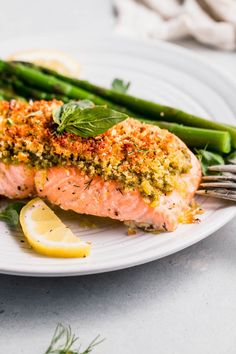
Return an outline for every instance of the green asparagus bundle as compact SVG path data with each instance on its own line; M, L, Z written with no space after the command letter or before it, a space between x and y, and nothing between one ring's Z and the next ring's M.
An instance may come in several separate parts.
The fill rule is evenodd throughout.
M88 99L99 105L107 105L114 109L126 113L131 116L150 124L154 124L169 130L181 138L188 146L198 148L210 148L221 153L229 153L231 146L236 147L236 128L223 124L206 120L189 114L177 109L161 105L112 90L99 87L86 81L70 78L59 74L51 70L39 67L33 64L17 62L6 62L0 60L0 79L5 79L15 92L26 98L41 99L49 100L55 98L59 99L65 102L71 100Z
M70 87L82 89L84 93L86 92L95 96L95 100L98 96L106 99L106 103L122 105L130 111L127 112L133 112L133 116L138 117L144 117L151 120L158 121L162 121L164 120L168 122L177 123L193 127L223 131L229 132L232 140L232 146L236 149L236 127L201 118L178 109L162 105L113 90L104 88L93 84L87 81L67 77L52 70L36 66L33 64L27 67L47 75L51 78L58 79L58 83L62 82L65 83L70 84ZM59 86L61 91L65 89ZM92 98L91 99L95 104L96 102ZM16 63L16 65L20 65L21 63ZM89 97L83 97L89 99Z

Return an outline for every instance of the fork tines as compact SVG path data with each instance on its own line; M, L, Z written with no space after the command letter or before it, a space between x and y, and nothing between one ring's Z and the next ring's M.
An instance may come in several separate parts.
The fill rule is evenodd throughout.
M208 167L208 171L224 173L221 175L217 175L203 176L201 185L200 183L200 188L197 192L198 195L213 197L217 198L230 200L232 201L236 201L236 165L217 165Z
M202 181L210 181L208 182L213 181L211 182L218 181L216 182L221 181L235 181L236 183L236 176L231 174L227 175L212 175L204 176L202 177Z
M202 183L201 182L200 187L209 188L223 188L228 189L228 188L232 189L236 189L236 183L232 182L221 182L213 181L215 182L210 182Z
M209 190L203 189L201 189L196 192L199 195L203 196L207 196L217 198L234 201L236 202L236 191L234 191L223 189L207 189Z
M209 172L210 171L217 172L227 172L236 173L236 165L216 165L208 167Z

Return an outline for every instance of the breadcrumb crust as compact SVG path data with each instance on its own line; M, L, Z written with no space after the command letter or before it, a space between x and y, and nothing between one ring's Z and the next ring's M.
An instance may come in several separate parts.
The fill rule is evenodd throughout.
M155 126L144 124L134 119L129 118L113 127L106 132L93 138L84 138L65 132L60 135L56 134L56 127L53 121L52 112L54 108L63 104L61 101L34 101L27 103L13 100L9 102L0 100L0 159L5 163L23 163L41 169L57 165L76 166L90 176L101 176L105 180L115 180L121 183L121 194L123 189L138 189L147 200L156 203L160 194L172 192L176 187L176 177L189 172L191 168L191 158L187 147L183 144L172 134Z

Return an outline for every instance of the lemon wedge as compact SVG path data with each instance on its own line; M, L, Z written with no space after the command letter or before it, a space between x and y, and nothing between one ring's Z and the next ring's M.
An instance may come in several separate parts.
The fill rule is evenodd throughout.
M29 202L21 209L20 216L20 223L26 238L33 249L37 252L47 256L68 258L73 257L85 257L89 255L91 246L90 244L82 241L76 236L72 232L55 214L40 198L35 198Z
M57 71L61 74L74 77L78 77L80 74L80 65L76 59L66 53L54 50L44 49L35 49L33 50L28 50L15 53L9 56L7 59L10 60L27 61Z

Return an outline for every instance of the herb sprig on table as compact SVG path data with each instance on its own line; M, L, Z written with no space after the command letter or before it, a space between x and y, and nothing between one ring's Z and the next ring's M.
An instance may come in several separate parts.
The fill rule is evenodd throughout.
M56 328L49 346L44 354L89 354L96 346L104 341L104 339L100 339L99 335L91 342L85 350L81 351L81 344L79 344L79 348L77 349L74 348L75 344L78 344L79 337L76 336L72 331L70 326L66 327L59 323Z

